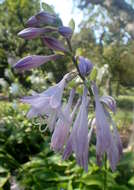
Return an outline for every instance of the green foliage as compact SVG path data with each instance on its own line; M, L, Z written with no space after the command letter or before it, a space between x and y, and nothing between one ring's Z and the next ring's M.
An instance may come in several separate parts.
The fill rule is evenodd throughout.
M127 96L123 95L125 96L121 95L117 98L117 103L118 107L122 108L123 110L125 108L127 110L133 110L134 108L134 96Z
M50 13L55 14L54 7L51 6L44 2L42 2L42 6L43 10Z
M0 186L1 190L5 190L10 189L10 179L12 176L16 177L17 182L26 190L38 190L36 189L45 190L62 190L60 189L69 190L95 190L102 190L104 182L104 173L105 171L103 167L101 169L94 163L96 162L95 153L94 138L92 138L92 142L90 148L89 170L87 174L77 165L73 155L68 161L63 161L60 155L54 154L50 148L50 135L48 131L44 133L39 131L39 126L37 121L28 121L26 118L27 106L18 103L15 109L12 103L4 102L0 102L0 116L1 120L0 125L0 174ZM134 188L133 177L134 179L134 154L130 152L125 152L119 164L116 172L112 173L108 165L107 176L107 189L110 190L122 189L125 190L130 190Z

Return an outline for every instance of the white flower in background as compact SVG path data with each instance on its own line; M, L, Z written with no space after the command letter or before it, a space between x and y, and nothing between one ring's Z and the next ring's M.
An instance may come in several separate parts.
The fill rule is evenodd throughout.
M19 95L20 93L20 89L18 84L16 83L12 83L9 89L11 94L15 95Z

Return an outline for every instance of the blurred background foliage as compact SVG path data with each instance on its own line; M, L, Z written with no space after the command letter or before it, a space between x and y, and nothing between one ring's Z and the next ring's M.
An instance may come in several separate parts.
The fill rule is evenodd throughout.
M89 172L85 173L81 168L77 166L73 155L68 162L63 162L60 155L56 155L49 149L50 135L47 130L44 134L40 129L45 127L45 123L40 126L36 120L30 121L26 120L26 114L28 106L20 104L18 98L26 94L30 94L34 91L40 92L52 84L59 81L66 72L72 68L70 61L66 58L45 65L40 68L34 70L19 74L12 69L12 65L19 59L29 54L42 54L47 55L53 53L45 47L43 47L39 39L32 41L25 40L17 38L17 33L25 27L26 20L40 10L40 2L37 0L3 0L0 4L0 190L45 190L43 189L52 190L99 190L103 189L103 183L104 179L103 174L106 172L103 167L100 170L96 164L95 151L95 138L92 138L92 145L90 148ZM74 0L74 6L78 6L84 13L85 17L79 27L79 32L75 33L72 40L72 44L75 50L77 55L81 55L87 57L94 63L97 73L97 82L102 94L111 94L116 99L118 108L117 113L114 117L118 127L123 142L124 150L124 154L115 173L112 173L108 167L107 174L108 190L129 190L134 189L134 133L134 40L134 25L133 21L134 11L134 1L120 0L116 1L112 0ZM44 3L43 8L47 11L54 12L54 8ZM69 23L74 27L74 20Z

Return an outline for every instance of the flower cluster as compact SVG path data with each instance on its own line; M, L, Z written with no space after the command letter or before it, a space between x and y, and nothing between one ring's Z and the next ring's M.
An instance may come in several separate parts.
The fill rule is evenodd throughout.
M47 47L55 51L62 51L64 55L70 55L72 61L76 67L76 71L71 72L66 74L60 82L44 91L31 96L27 96L20 99L24 103L30 104L31 107L27 115L29 118L46 116L46 119L48 128L52 134L51 143L51 148L56 152L61 153L64 160L69 158L69 157L73 152L75 154L77 163L87 171L88 171L88 159L89 145L91 142L92 132L96 133L96 156L98 165L101 165L104 154L106 154L109 160L112 171L114 171L122 153L122 144L115 124L111 117L109 111L116 112L116 101L110 96L105 96L99 97L98 89L94 80L90 81L90 87L86 77L90 75L93 69L93 65L90 60L81 56L77 57L73 54L71 43L71 39L73 32L71 28L63 26L56 26L57 19L56 15L45 12L42 11L29 19L26 24L29 27L18 33L19 37L30 40L31 39L40 38ZM25 71L39 66L49 61L53 61L60 59L61 55L56 53L51 55L32 55L24 58L17 62L13 67L19 71ZM62 98L64 90L67 89L68 83L76 78L78 74L82 81L80 85L83 85L83 94L78 97L77 86L72 88L66 105L62 104ZM68 45L68 49L57 39L51 35L55 32L60 34L66 41ZM90 112L90 102L94 102L94 107L95 113L92 119L88 113Z

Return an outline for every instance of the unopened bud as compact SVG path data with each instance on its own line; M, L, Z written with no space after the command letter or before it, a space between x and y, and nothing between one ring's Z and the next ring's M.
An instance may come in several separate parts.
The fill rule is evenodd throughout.
M93 64L89 61L91 60L88 60L88 59L81 56L79 56L79 64L78 64L80 72L82 76L86 76L86 75L90 74L93 68Z
M62 26L58 28L58 32L63 36L66 38L71 38L73 33L72 29L69 27Z

